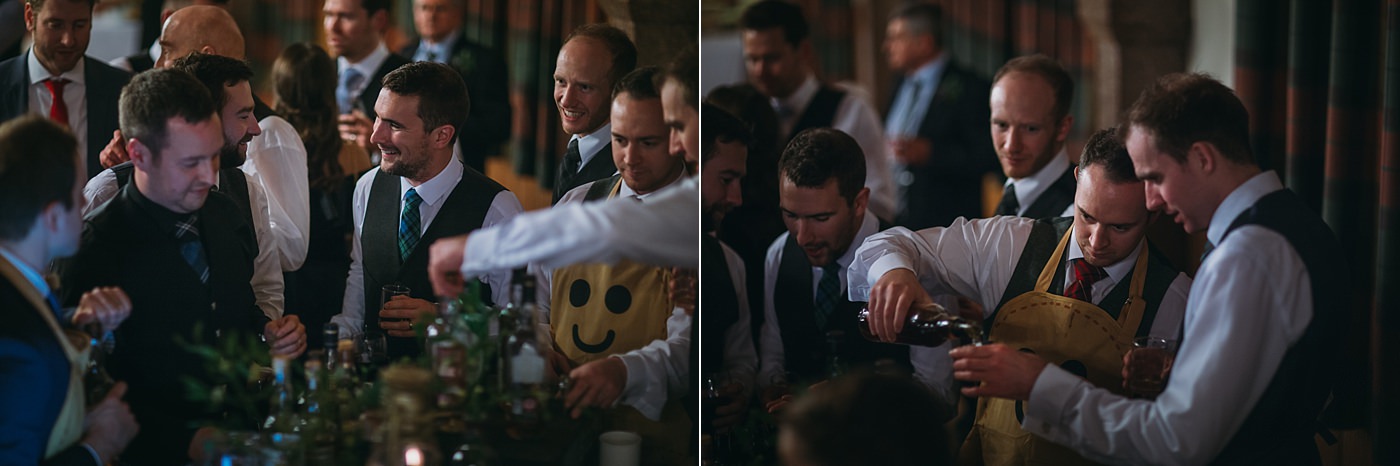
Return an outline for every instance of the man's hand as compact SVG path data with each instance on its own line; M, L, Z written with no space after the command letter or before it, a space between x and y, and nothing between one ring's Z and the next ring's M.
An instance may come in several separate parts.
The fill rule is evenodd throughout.
M430 256L428 270L430 280L434 290L435 296L458 296L464 288L464 279L460 271L463 262L466 243L468 239L467 234L453 237L441 238L433 242L429 251Z
M909 309L914 306L925 306L933 302L919 282L911 269L895 269L886 273L879 278L870 292L870 300L867 307L870 313L869 320L871 330L877 337L886 342L893 342L902 327Z
M126 150L126 141L120 130L114 130L112 139L104 148L100 153L100 164L106 169L129 160L129 156ZM91 176L96 174L89 174Z
M372 123L368 117L362 112L356 109L350 113L338 115L338 129L341 135L342 139L354 142L366 150L366 152L373 152L369 141L373 128Z
M931 156L931 144L928 139L920 138L905 139L893 140L889 142L896 161L908 167L920 167L928 163Z
M748 406L749 396L743 385L736 383L730 383L718 388L721 395L729 397L730 402L716 407L713 425L717 430L726 431L742 422Z
M670 300L678 307L681 307L688 316L694 317L694 312L696 308L696 292L697 272L693 269L689 269L676 267L673 268L668 291Z
M102 333L114 331L125 319L129 317L132 309L132 304L128 296L119 287L97 287L87 292L82 295L77 309L72 318L72 323L79 328L92 323L100 324Z
M101 402L94 406L89 407L84 419L84 435L80 442L92 447L101 458L103 464L113 464L116 457L123 451L140 429L126 402L121 400L127 389L125 382L117 382Z
M568 375L575 367L564 354L558 350L556 344L554 348L544 350L548 373L553 375L556 379L561 376Z
M304 325L299 321L299 316L288 314L280 318L266 323L264 331L264 338L271 348L271 354L275 356L286 356L290 358L299 357L306 349L306 334Z
M965 387L960 390L963 395L975 397L987 396L1017 400L1028 400L1036 380L1048 363L1035 354L1016 350L1001 344L990 344L982 346L964 346L952 349L949 353L953 360L954 378L961 381L982 382L978 386Z
M782 407L793 400L790 386L785 383L776 383L763 389L760 395L760 402L763 403L765 411L771 414L778 412Z
M379 325L389 336L410 338L415 337L414 328L414 322L425 314L432 314L436 312L436 304L425 300L400 295L393 297L383 305L379 313L380 320Z
M573 370L569 374L572 386L565 398L565 408L571 410L571 418L578 419L584 408L592 406L610 407L616 402L627 382L627 370L620 358L608 357L584 364Z

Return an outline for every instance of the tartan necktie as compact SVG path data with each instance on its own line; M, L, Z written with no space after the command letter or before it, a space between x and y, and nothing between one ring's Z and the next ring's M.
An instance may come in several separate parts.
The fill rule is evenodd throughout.
M1105 269L1088 263L1085 259L1080 258L1071 260L1074 281L1064 289L1064 296L1076 299L1082 301L1092 303L1091 289L1093 284L1103 279L1109 277Z
M1020 207L1014 185L1015 184L1009 183L1005 185L1003 196L996 209L995 215L1013 216L1017 215Z
M69 81L63 78L54 77L43 81L44 84L49 91L53 100L49 114L50 119L66 127L70 126L67 106L64 100L64 88Z
M841 298L841 287L839 275L840 266L835 260L822 268L823 272L817 286L817 292L814 304L814 316L818 329L826 329L827 319L835 309L837 303Z
M422 199L414 188L410 188L405 195L405 201L401 216L401 221L398 236L398 243L401 261L405 261L420 239L420 214L419 209Z
M188 218L176 222L176 237L180 243L180 251L184 260L199 277L201 282L207 284L210 274L210 270L197 226L196 225L198 218L197 214L192 214Z

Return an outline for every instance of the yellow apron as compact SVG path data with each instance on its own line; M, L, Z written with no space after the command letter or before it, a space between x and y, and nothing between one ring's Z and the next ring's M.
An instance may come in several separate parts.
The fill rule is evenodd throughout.
M17 286L22 294L28 299L34 310L38 311L57 339L69 363L69 380L63 405L50 433L44 456L47 459L77 443L83 434L86 403L83 382L83 378L89 355L89 337L80 331L63 328L52 313L48 311L48 301L31 286ZM28 279L17 269L7 261L0 259L0 276L14 284L29 284Z
M1133 271L1128 300L1116 321L1094 304L1047 292L1056 274L1061 272L1061 258L1073 230L1066 232L1040 274L1033 290L1013 298L998 311L989 333L993 341L1018 349L1031 351L1051 363L1079 372L1094 385L1121 394L1122 355L1129 349L1146 307L1142 294L1147 272L1147 247L1142 248ZM1021 428L1018 414L1026 410L1021 401L984 397L978 400L976 422L960 451L959 464L1014 465L1065 465L1094 464L1069 449L1026 432Z
M591 264L567 266L555 270L552 279L550 323L555 344L572 363L581 364L644 347L653 341L667 339L666 323L674 306L667 293L671 273L669 269L623 260L613 265ZM663 409L660 421L651 421L633 408L623 405L603 411L603 425L606 430L630 430L643 436L641 464L679 464L689 449L690 420L681 403L671 399ZM615 197L620 189L620 181L608 196ZM665 386L647 387L653 390L666 390Z

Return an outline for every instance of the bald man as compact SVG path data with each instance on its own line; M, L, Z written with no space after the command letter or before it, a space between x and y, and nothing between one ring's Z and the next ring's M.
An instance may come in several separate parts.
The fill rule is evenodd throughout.
M108 62L109 65L134 74L148 70L153 69L162 52L161 46L158 40L154 40L148 49L123 57L119 57ZM163 25L172 14L180 9L193 5L212 5L227 9L229 0L165 0L160 13L158 24Z
M288 122L277 115L254 94L254 114L261 133L247 143L247 159L240 168L265 189L268 199L271 228L283 273L298 270L304 261L309 244L309 193L306 150L295 129ZM245 58L244 39L233 17L221 6L193 5L174 12L167 20L159 42L163 51L156 67L167 67L175 60L196 52L224 56L241 60ZM104 166L111 166L126 160L123 137L117 132L102 154ZM100 186L108 186L96 180Z

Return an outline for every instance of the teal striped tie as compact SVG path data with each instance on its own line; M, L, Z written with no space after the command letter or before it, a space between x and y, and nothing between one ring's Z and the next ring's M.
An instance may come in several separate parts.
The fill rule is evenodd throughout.
M401 221L398 234L398 243L401 261L405 261L416 246L420 238L420 214L419 209L422 199L415 189L411 188L406 192L404 205L401 215Z

